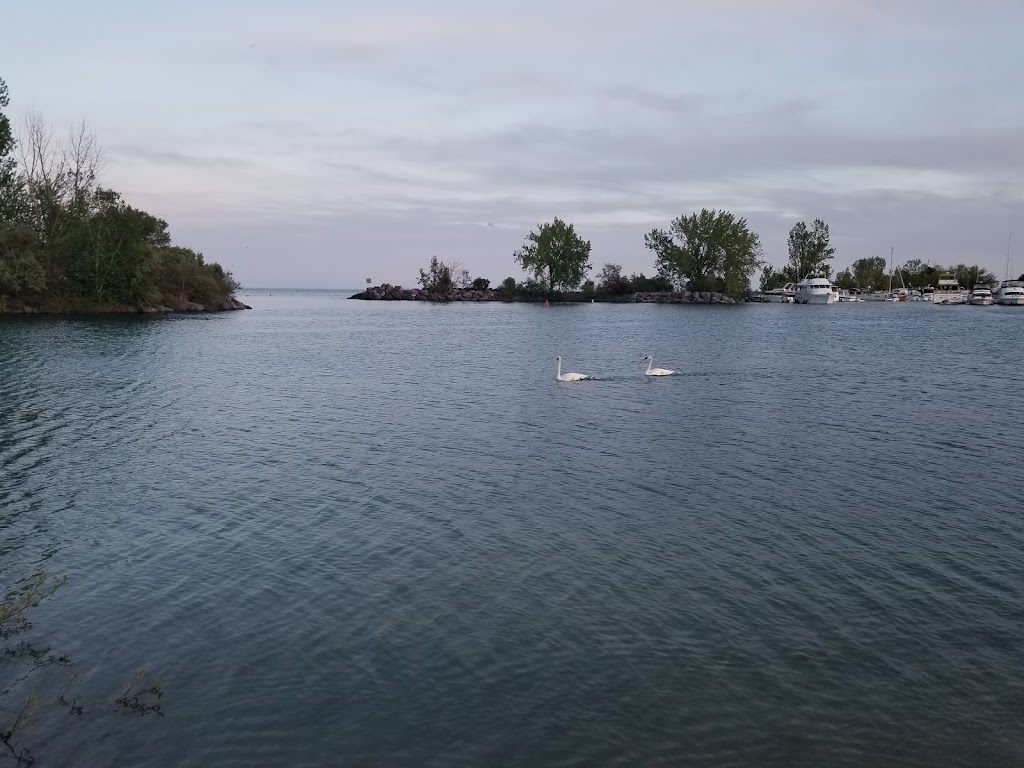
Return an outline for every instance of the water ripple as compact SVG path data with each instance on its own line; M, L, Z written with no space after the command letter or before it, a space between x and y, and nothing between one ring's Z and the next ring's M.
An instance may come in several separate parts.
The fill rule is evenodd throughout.
M252 296L255 312L202 318L0 319L0 572L8 584L40 571L72 576L61 597L40 608L36 631L85 665L81 695L102 698L137 666L158 669L168 680L169 716L158 722L104 720L95 732L54 730L38 753L51 765L605 765L966 766L1022 764L1024 686L1014 673L1023 657L1024 537L1019 478L1024 435L1009 427L1020 406L1021 312L906 306L693 308L373 305L326 291ZM603 380L568 387L552 381L558 353ZM644 381L640 357L650 352L681 373L668 380Z

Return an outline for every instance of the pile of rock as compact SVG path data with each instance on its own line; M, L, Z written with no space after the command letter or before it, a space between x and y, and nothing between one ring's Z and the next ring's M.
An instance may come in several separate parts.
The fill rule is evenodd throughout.
M682 291L669 293L659 292L634 293L626 301L638 303L684 303L717 304L736 304L735 300L729 296L715 292Z
M368 288L364 291L348 297L352 299L394 301L416 301L449 302L467 301L471 302L494 301L502 300L501 292L491 289L484 290L462 289L454 289L448 294L432 292L421 289L404 289L400 286L393 286L386 283L380 286Z
M155 306L121 305L93 305L85 307L71 305L37 308L25 306L10 307L0 306L0 314L149 314L183 312L209 312L247 310L253 308L231 297L219 303L206 306L186 301L171 307L160 305Z

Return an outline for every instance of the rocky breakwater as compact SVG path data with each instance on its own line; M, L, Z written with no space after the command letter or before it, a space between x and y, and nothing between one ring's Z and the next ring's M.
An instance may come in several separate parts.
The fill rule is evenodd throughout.
M85 305L78 303L47 305L36 307L20 305L8 305L0 301L0 314L149 314L172 313L211 312L247 310L253 308L231 297L220 302L203 305L188 301L178 303L173 306L155 305L113 305L93 304Z
M421 289L404 289L400 286L393 286L389 284L384 284L380 286L368 288L364 291L350 296L349 299L391 301L474 302L499 301L503 300L501 292L491 289L482 290L464 289L454 289L448 293L433 292Z
M626 303L671 303L680 304L684 303L693 304L736 304L735 300L727 295L715 292L682 291L669 293L661 292L649 292L635 293L625 298Z

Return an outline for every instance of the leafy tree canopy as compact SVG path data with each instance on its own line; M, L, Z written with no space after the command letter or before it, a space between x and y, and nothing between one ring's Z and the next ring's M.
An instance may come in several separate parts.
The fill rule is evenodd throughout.
M560 290L575 290L580 286L590 268L589 258L591 249L591 243L582 239L575 231L573 226L556 217L552 222L538 225L537 229L529 234L522 247L515 252L514 257L524 270L530 273L550 291Z
M791 277L798 281L802 279L812 272L824 272L827 276L832 269L828 263L834 256L835 248L830 245L829 226L819 219L815 219L810 229L803 221L797 222L790 231L788 237L788 251L789 255L788 268Z
M750 289L750 276L760 264L761 247L758 235L750 230L744 218L738 218L730 212L704 209L699 213L682 215L671 222L668 230L655 229L645 236L645 245L656 254L656 264L659 274L678 284L685 284L691 290L723 292L738 299Z
M172 246L166 222L128 204L119 194L98 184L102 155L96 139L83 124L63 138L55 135L39 115L29 115L19 145L20 165L8 156L15 144L7 117L0 114L0 307L5 305L84 310L105 306L179 306L191 302L213 307L225 303L240 286L219 264L206 264L201 254ZM9 104L6 84L0 79L0 108Z

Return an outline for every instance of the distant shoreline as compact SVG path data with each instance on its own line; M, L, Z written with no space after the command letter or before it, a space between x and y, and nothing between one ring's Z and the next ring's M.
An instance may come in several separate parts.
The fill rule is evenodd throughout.
M716 292L682 291L676 292L637 292L619 295L579 292L556 292L545 294L507 293L501 289L454 289L448 293L440 293L417 289L406 289L388 284L382 284L351 295L349 299L372 301L419 301L437 303L468 302L535 303L551 302L560 303L648 303L736 305L738 301L726 295Z

